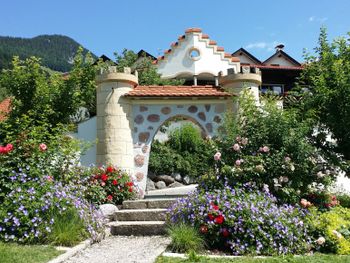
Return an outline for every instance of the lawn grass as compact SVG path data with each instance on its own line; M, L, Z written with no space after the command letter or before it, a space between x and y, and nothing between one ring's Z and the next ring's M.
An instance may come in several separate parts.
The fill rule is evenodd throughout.
M274 257L261 258L243 257L231 259L225 259L213 258L201 257L200 256L198 260L194 259L186 259L167 257L163 257L161 256L157 258L156 263L174 263L189 262L212 263L272 263L350 263L350 256L329 255L321 254L316 254L311 256L296 256Z
M50 246L34 245L28 246L20 245L12 243L4 243L0 242L0 262L3 263L42 263L47 262L51 259L63 253L62 251L57 251L54 247Z

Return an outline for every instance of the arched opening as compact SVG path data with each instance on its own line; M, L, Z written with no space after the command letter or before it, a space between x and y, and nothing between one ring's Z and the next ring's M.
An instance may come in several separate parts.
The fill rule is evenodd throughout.
M163 122L155 133L154 137L151 143L148 167L148 175L146 187L146 191L168 188L174 188L197 183L199 177L208 171L212 154L208 134L204 127L195 119L191 117L183 115L176 115Z

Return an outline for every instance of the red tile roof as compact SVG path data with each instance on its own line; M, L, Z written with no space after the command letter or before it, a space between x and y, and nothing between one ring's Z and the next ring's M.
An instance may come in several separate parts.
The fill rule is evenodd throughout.
M229 97L233 95L225 91L222 88L209 85L203 86L137 86L131 91L123 96L130 97Z
M6 99L1 102L0 103L0 121L4 121L2 120L6 119L6 115L10 112L10 105L11 101L10 98L8 98Z

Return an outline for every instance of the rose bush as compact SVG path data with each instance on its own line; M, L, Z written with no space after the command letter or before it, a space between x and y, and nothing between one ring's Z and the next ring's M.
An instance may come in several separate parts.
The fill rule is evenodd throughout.
M195 192L188 196L179 200L172 206L168 209L167 218L169 224L187 223L197 228L204 236L209 247L229 251L235 255L256 255L295 254L305 253L309 249L311 240L308 236L308 226L305 222L307 211L290 205L277 205L275 197L268 193L259 191L247 184L240 187L233 187L226 186L222 189L213 190L204 192Z
M87 180L85 180L86 189L85 193L85 197L91 202L95 204L112 203L117 204L121 204L125 200L135 198L137 195L139 190L137 185L128 174L115 166L110 165L106 167L92 167L83 172L87 175Z
M215 173L208 173L203 179L203 187L210 189L221 187L227 182L232 185L238 182L243 183L251 182L255 184L261 189L268 186L271 192L278 198L279 202L297 203L301 197L311 193L315 185L325 188L333 182L337 173L337 164L329 153L322 151L309 139L313 131L307 122L301 122L296 113L291 110L280 110L276 105L276 101L266 101L263 106L257 108L249 95L242 95L238 117L232 117L228 115L226 119L225 132L216 140L218 152L212 157L216 162Z

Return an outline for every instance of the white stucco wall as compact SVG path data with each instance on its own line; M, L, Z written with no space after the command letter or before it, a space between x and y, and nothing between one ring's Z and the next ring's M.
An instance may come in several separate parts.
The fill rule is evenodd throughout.
M294 64L290 61L284 57L282 56L280 57L277 56L273 57L267 61L266 60L266 64L270 65L273 64L277 64L281 66L295 66L295 64Z
M201 34L187 34L184 40L179 41L178 46L173 47L171 52L165 55L165 59L158 62L158 71L162 76L162 78L173 78L182 74L195 75L199 75L203 73L209 73L216 77L221 70L225 76L228 68L234 68L237 73L240 65L240 62L230 62L230 58L224 58L224 52L216 52L217 45L209 45L209 39L201 39ZM192 48L198 49L200 53L200 57L197 61L190 58L189 53Z
M79 139L90 144L90 148L88 149L84 155L82 155L80 160L82 165L87 166L91 164L95 164L96 162L96 144L97 132L96 121L96 117L93 117L88 120L78 124L78 132L73 135L74 136Z

